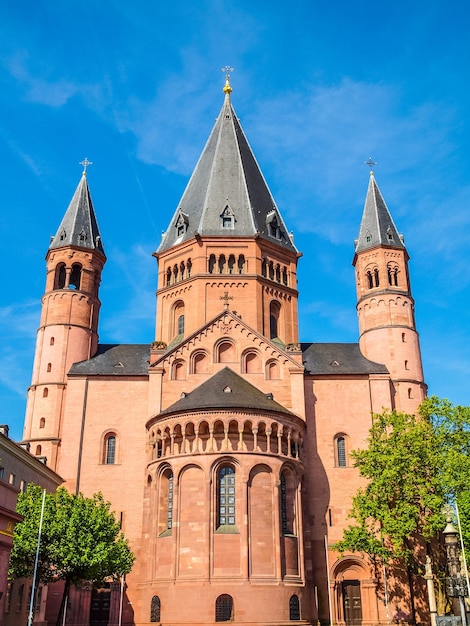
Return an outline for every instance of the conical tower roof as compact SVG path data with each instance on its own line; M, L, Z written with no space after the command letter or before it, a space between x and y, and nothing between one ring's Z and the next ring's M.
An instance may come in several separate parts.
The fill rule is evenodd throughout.
M84 171L71 201L56 234L53 238L49 247L49 250L70 246L98 250L101 254L105 254L87 181L86 171Z
M230 97L232 90L228 80L224 88L225 99L219 116L173 217L157 251L159 253L197 235L204 237L230 236L237 237L252 237L257 235L279 245L285 249L296 251L295 247L234 111Z
M359 252L377 247L382 245L401 249L405 248L403 236L399 234L386 204L375 179L373 170L371 171L369 184L360 229L359 236L355 244L355 253Z

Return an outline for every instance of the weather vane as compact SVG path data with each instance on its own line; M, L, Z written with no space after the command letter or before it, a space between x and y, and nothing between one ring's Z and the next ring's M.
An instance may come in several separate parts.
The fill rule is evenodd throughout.
M86 156L85 159L82 161L78 163L83 166L84 170L83 173L86 174L86 171L87 167L93 164L91 161L90 162Z
M369 167L371 172L373 171L375 165L377 165L377 161L376 163L372 158L373 157L369 157L368 161L363 162Z

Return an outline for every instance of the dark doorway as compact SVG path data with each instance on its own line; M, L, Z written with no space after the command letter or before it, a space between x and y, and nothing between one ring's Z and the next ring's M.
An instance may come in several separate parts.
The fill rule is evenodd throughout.
M92 594L90 612L90 626L108 626L110 607L110 589L104 588L100 589L93 589Z
M361 625L362 621L361 593L360 588L360 582L357 580L349 580L342 583L343 606L345 623L349 626L354 626Z

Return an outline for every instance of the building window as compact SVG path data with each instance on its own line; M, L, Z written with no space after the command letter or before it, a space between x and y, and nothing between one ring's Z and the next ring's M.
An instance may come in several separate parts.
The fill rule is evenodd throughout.
M340 436L336 438L336 465L339 467L347 467L346 450L346 442L344 436Z
M8 481L10 485L14 485L15 484L16 476L14 473L10 473L9 477L9 481Z
M60 263L56 268L55 273L54 285L54 289L64 289L66 280L66 270L65 265L64 263Z
M39 428L45 428L45 423L46 421L44 417L40 418L40 421Z
M215 608L215 622L226 622L232 620L233 610L233 599L230 595L226 594L222 594L216 599Z
M236 509L235 500L235 469L231 466L224 466L219 470L217 483L218 493L218 521L217 526L235 526L236 520L235 513Z
M295 513L295 498L296 490L294 476L290 471L283 471L280 476L280 502L281 524L281 530L283 535L294 535Z
M50 364L49 362L47 365L47 371L48 373L51 372L52 366L51 362Z
M42 446L37 444L36 449L35 455L37 456L41 456L42 452Z
M159 597L155 595L156 596L153 596L151 601L150 616L150 621L151 623L160 622L161 618L161 602Z
M43 397L46 398L48 397L48 389L46 386L43 390Z
M0 479L3 479L5 470L4 467L0 467Z
M280 306L278 302L273 301L270 305L270 339L274 339L279 337L279 326L280 310Z
M104 446L104 464L115 464L116 460L116 436L114 433L110 433L105 437Z
M300 616L300 605L298 596L294 594L289 600L289 619L292 621L300 621L301 617Z
M180 335L184 335L184 325L185 319L184 315L180 315L178 318L177 326L178 326L177 330L177 334Z
M222 228L227 229L233 229L234 227L235 222L234 215L230 208L227 205L221 215L221 222Z

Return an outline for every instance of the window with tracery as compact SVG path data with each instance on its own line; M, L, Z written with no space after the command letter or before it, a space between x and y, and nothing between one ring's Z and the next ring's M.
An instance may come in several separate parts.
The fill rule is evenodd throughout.
M295 595L292 595L289 601L289 619L292 621L300 621L301 617L300 616L300 604L298 596L294 594Z
M217 478L218 514L217 526L235 526L236 520L235 481L235 469L231 466L224 466L219 470Z

